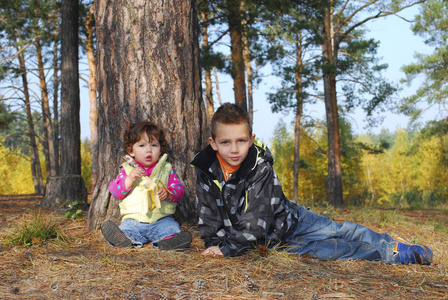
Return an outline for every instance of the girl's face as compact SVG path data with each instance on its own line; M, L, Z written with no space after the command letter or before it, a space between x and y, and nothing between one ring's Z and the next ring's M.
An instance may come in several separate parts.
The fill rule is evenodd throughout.
M141 139L131 147L133 148L128 152L136 161L140 163L143 167L148 168L152 166L157 163L161 154L161 148L160 144L157 140L149 138L146 132L141 135Z

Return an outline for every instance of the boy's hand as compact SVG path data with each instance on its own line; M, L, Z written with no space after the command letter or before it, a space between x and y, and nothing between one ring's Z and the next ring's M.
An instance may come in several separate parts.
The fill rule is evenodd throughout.
M145 175L145 171L141 168L139 167L135 167L126 178L125 183L125 185L126 189L130 188L134 184L135 180Z
M219 256L223 256L223 254L219 248L218 246L213 246L208 248L202 252L202 255L208 255Z
M157 193L157 194L159 197L160 201L163 201L167 199L168 197L168 193L166 189L162 187L161 189L160 187Z

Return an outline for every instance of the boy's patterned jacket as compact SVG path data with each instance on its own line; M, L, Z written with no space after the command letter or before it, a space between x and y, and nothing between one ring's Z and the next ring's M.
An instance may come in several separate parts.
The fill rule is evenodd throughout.
M197 169L196 199L199 218L198 225L206 248L217 245L225 256L234 256L242 254L253 248L255 244L272 247L282 242L295 227L298 222L298 206L284 196L282 188L277 176L272 166L273 158L268 148L258 141L250 147L247 158L243 162L238 170L225 182L222 170L215 152L210 145L197 154L191 164Z

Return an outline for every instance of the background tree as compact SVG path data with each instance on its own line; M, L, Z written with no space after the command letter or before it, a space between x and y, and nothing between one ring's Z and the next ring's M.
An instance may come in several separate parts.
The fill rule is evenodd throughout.
M448 28L447 24L448 16L448 2L443 0L427 0L421 7L420 14L416 16L416 22L413 26L412 30L418 35L425 39L425 44L434 47L434 52L428 55L422 54L415 54L416 62L403 67L406 77L405 81L410 85L418 77L424 77L421 85L414 95L402 99L399 109L402 112L412 117L411 121L416 121L421 115L431 107L435 106L439 114L435 117L440 120L446 119L442 122L446 123L447 114L446 109L448 94ZM427 105L421 106L424 101Z
M80 122L79 76L78 33L78 12L79 6L77 0L62 0L61 51L61 155L61 166L62 176L49 177L47 183L45 196L40 204L44 207L56 207L67 206L74 201L82 201L87 203L87 193L81 173L81 155Z
M291 4L291 6L287 6L282 10L277 10L276 14L268 14L267 18L271 21L271 25L266 29L268 38L272 46L268 51L271 62L274 67L274 74L282 79L281 85L275 93L268 93L268 98L273 112L287 112L292 110L295 116L294 145L293 184L292 200L297 202L299 193L300 142L302 117L304 116L304 106L306 102L312 101L312 96L309 92L310 87L314 87L319 76L315 70L313 63L316 59L316 55L311 52L317 50L312 33L319 21L315 16L309 15L303 5L299 4Z
M53 28L55 23L54 19L58 19L58 16L54 12L56 9L56 3L52 1L29 1L29 8L33 17L30 23L31 29L33 33L33 41L36 57L40 91L41 95L42 118L44 131L44 138L43 142L47 173L49 176L53 176L57 175L58 166L57 168L59 157L55 151L53 129L50 106L49 91L46 78L46 71L45 62L47 54L46 53L47 47L51 44Z
M81 32L83 32L85 37L80 41L84 42L82 49L85 49L88 65L89 73L88 86L90 105L90 130L91 160L91 188L88 188L89 192L95 186L97 178L98 164L98 131L97 127L98 119L97 83L97 66L95 56L95 21L94 6L93 1L84 4L81 6L82 10L82 21Z
M353 54L359 54L372 53L372 42L362 41L362 28L368 21L398 13L404 9L423 2L415 0L385 1L372 0L366 1L347 1L329 0L322 6L315 7L322 15L323 22L321 31L322 45L322 69L325 106L328 131L328 175L325 183L327 192L328 200L332 205L341 206L343 202L343 193L341 159L340 152L339 111L337 93L337 81L341 80L341 75L352 75L353 64L360 64L364 69L369 66L359 57L353 57ZM371 94L370 99L363 100L371 104L365 105L370 111L374 110L388 99L394 91L385 83L371 87L376 89L359 89L367 95ZM362 85L358 78L352 81ZM378 67L371 66L374 71ZM350 53L350 49L356 51Z
M108 183L114 179L119 169L124 151L122 147L124 132L133 123L144 120L152 121L165 129L168 143L172 148L169 152L174 169L186 188L183 200L178 206L176 218L184 220L195 218L195 203L194 198L195 176L194 170L189 165L194 155L206 144L206 114L201 92L201 79L199 59L198 31L196 1L175 2L171 1L134 1L124 5L118 2L100 0L95 2L95 15L97 30L97 51L99 104L102 108L99 112L98 136L99 140L99 160L98 180L93 193L88 219L88 228L97 229L107 219L120 219L118 203L108 192Z
M7 56L2 60L6 62L2 68L2 76L10 75L8 78L11 84L7 87L11 96L4 96L5 100L13 98L18 106L26 112L28 127L29 142L31 147L31 159L30 163L31 167L34 188L36 193L43 194L44 190L42 170L39 157L38 144L36 140L35 127L32 111L32 95L29 84L29 70L26 64L27 57L33 35L32 26L35 16L33 12L28 6L27 1L20 1L16 3L8 2L2 3L2 8L1 12L2 16L0 26L2 37L3 48ZM20 88L16 87L18 83ZM17 59L17 63L13 62Z

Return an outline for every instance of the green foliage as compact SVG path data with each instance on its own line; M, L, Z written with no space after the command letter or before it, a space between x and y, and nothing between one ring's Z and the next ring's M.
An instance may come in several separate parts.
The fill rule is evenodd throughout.
M25 224L17 227L17 232L7 238L8 242L13 245L28 247L29 246L36 245L37 246L44 243L48 241L55 242L65 242L67 238L60 227L60 221L55 221L48 217L44 217L40 212L36 215L32 214L32 220L31 224Z
M446 116L446 112L444 108L447 104L448 94L448 87L447 83L448 75L448 26L447 22L448 18L448 2L444 0L428 0L421 7L420 13L416 17L416 22L413 27L413 31L425 39L425 43L434 47L434 52L428 55L420 54L416 54L416 62L403 67L406 77L404 81L410 85L415 78L423 76L425 77L422 84L418 89L415 95L402 99L399 107L400 111L412 117L412 121L416 121L427 108L433 106L438 108L441 114Z
M284 189L285 194L288 198L292 198L292 173L294 157L293 158L294 148L294 139L287 130L286 125L283 121L280 121L274 130L273 135L271 150L273 153L275 162L274 167L281 183Z
M14 119L8 106L2 101L0 103L0 129L3 130L9 127L9 126Z
M0 136L4 138L3 142L2 144L6 147L15 151L25 156L29 156L31 150L29 132L29 126L27 121L26 112L23 110L19 110L11 113L12 118L12 122L8 127L4 129L0 132ZM41 116L38 111L34 110L32 113L33 120L37 121L34 127L35 133L38 141L43 142L43 127L41 121Z
M85 205L84 201L76 200L71 203L65 211L64 218L70 218L74 220L78 218L78 217L82 217L82 209L79 208Z

